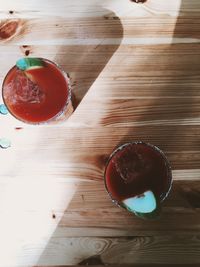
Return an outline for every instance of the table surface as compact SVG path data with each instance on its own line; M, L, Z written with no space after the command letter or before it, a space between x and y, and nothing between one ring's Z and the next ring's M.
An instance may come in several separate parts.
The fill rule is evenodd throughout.
M79 104L69 119L61 124L42 126L33 126L22 124L10 115L0 115L0 138L5 137L11 139L11 148L0 150L1 167L0 172L0 252L0 266L11 266L110 265L117 264L139 266L157 266L185 264L187 266L200 264L200 92L200 0L148 0L143 4L136 4L128 0L77 0L13 1L7 0L1 2L0 19L0 53L1 57L0 76L1 82L9 68L14 65L17 59L26 55L46 58L56 61L70 75L73 91ZM170 197L164 202L162 217L156 221L147 221L139 219L114 205L104 190L103 175L105 163L113 149L124 142L142 140L159 146L166 154L171 162L174 182Z

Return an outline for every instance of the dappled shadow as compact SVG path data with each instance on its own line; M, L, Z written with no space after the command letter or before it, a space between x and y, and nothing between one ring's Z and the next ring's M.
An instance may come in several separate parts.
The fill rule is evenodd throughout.
M75 108L79 105L93 83L99 75L119 46L123 36L123 28L119 18L111 11L99 7L100 11L97 13L106 14L102 16L83 18L76 18L71 22L74 31L71 35L71 44L69 41L69 45L62 45L55 56L55 61L70 75L73 95L73 104Z

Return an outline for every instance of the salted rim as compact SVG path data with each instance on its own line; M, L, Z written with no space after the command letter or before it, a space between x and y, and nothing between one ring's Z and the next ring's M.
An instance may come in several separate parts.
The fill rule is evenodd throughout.
M107 168L114 155L118 153L118 151L119 151L130 145L133 145L142 144L150 147L157 151L163 157L165 164L165 165L167 168L167 175L169 182L169 187L167 191L167 192L161 194L160 197L160 203L161 203L166 199L169 194L171 190L173 180L172 177L172 170L168 159L162 150L156 146L142 141L132 141L134 142L129 142L122 145L121 145L115 149L114 150L110 155L105 166L104 175L104 184L105 188L113 203L114 203L119 207L121 207L125 209L130 212L125 206L121 204L121 202L117 200L113 197L111 193L108 189L106 181L106 174ZM132 211L131 213L133 213Z
M59 64L48 59L40 57L36 57L39 59L45 62L45 61L50 63L56 66L61 73L65 79L67 83L68 89L68 96L65 104L63 108L56 114L52 117L47 120L46 120L39 122L33 122L27 121L23 119L18 117L14 114L11 111L7 105L5 100L4 97L3 90L4 92L4 84L9 73L15 68L16 68L16 65L15 65L9 69L11 70L9 70L4 78L2 85L2 98L4 103L8 110L10 114L18 120L23 122L24 123L32 125L38 125L47 124L52 121L53 121L64 113L68 106L72 98L72 94L71 85L70 81L69 74L64 71L59 65Z

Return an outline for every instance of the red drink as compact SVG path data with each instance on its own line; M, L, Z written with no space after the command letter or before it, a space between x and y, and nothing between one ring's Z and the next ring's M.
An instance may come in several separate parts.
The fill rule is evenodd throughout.
M122 146L115 150L112 154L107 164L105 172L105 182L106 188L112 199L116 202L121 206L125 207L124 203L125 200L139 198L144 195L145 192L152 192L152 195L156 198L157 205L165 199L170 189L172 180L172 176L170 167L168 162L165 156L161 150L154 146L140 142L135 143L129 143Z
M9 71L4 80L3 85L3 99L10 113L18 119L28 123L38 124L44 122L57 118L60 115L67 109L71 101L71 92L69 86L69 79L65 73L54 63L46 59L35 59L39 61L39 66L30 66L26 69L21 69L16 65Z

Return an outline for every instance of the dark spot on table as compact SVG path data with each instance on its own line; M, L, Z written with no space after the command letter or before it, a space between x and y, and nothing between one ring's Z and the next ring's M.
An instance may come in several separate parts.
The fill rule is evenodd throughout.
M76 109L79 103L79 102L74 93L72 91L71 95L71 99L72 103L74 109Z
M30 52L29 50L26 50L25 53L26 56L28 56Z
M11 10L10 9L9 14L13 14L15 12Z
M109 20L120 20L119 17L115 16L112 16L106 15L105 14L104 19Z
M56 215L54 214L52 214L52 218L55 219L56 219Z
M104 264L101 259L100 255L97 255L90 257L86 259L85 259L78 264L79 265L87 265L85 266L92 265L99 265L103 266Z
M73 81L71 85L71 87L73 87L77 85L77 81Z
M147 1L148 0L129 0L132 2L139 3L143 3Z
M83 203L85 199L84 200L84 195L82 194L81 196Z
M29 56L32 52L33 54L33 48L29 45L23 45L19 47L21 51L24 56Z
M15 127L15 130L22 130L24 128L20 127Z

